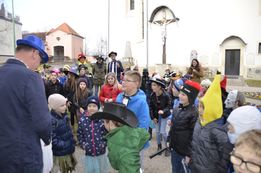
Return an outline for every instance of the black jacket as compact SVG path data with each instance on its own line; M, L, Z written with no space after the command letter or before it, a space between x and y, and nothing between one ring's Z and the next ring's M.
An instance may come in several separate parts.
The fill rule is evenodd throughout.
M197 108L193 105L188 105L190 106L183 107L181 106L173 110L172 119L171 121L172 123L169 134L170 138L170 147L176 151L179 154L183 156L191 156L191 145L193 132L195 123L196 123L198 116L198 112Z
M232 150L233 146L230 143L224 126L222 127L216 122L220 120L217 120L210 123L205 126L201 126L198 120L195 126L193 135L192 148L192 173L226 173L228 168L229 158L229 154Z
M149 99L149 103L150 113L151 119L155 119L154 118L158 119L159 117L158 112L159 110L163 110L164 114L162 116L163 118L167 118L171 113L170 114L171 105L171 101L169 96L167 92L163 91L163 94L159 96L155 96L157 95L153 92L150 96Z

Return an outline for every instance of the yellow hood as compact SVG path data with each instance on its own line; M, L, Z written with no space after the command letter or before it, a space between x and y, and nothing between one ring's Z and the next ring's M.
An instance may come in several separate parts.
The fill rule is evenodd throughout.
M204 106L204 110L203 117L202 115L203 121L201 118L201 125L204 126L213 121L220 118L222 116L223 112L223 107L221 93L220 80L221 82L221 75L216 75L212 83L204 96L201 100L203 102Z

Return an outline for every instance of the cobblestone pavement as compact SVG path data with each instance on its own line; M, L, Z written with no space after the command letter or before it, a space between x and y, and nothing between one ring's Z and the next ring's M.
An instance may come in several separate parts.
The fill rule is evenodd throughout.
M170 156L165 158L164 153L162 155L154 157L155 158L151 159L148 157L155 152L157 148L155 133L154 132L153 137L150 143L150 147L145 151L144 160L144 173L170 173L171 171L171 165ZM77 159L78 163L75 171L73 172L76 173L83 173L84 171L83 161L84 155L84 151L78 147L76 147L76 150L75 155ZM117 171L115 171L111 168L109 173L117 173Z

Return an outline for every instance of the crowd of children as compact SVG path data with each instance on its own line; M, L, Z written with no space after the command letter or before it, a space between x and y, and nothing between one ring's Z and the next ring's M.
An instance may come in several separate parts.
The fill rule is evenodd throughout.
M66 173L74 170L77 162L74 156L75 145L81 147L85 152L84 162L85 172L107 173L111 166L121 173L143 172L144 168L144 150L149 147L148 141L152 136L152 128L155 128L157 147L157 151L163 150L162 143L166 147L165 156L171 155L172 173L183 173L187 172L198 173L225 173L234 171L233 166L236 172L260 172L260 153L256 152L261 141L250 137L260 136L261 122L261 114L255 106L244 106L245 102L244 95L238 90L226 91L226 78L218 73L212 82L208 79L201 80L203 76L202 68L197 60L193 59L191 66L185 76L178 72L169 72L167 77L161 78L159 74L155 74L151 78L146 68L142 76L138 71L132 70L125 71L123 76L119 78L118 73L106 71L106 65L101 56L97 56L97 63L90 67L85 66L83 61L76 66L64 66L60 71L56 69L51 70L48 78L44 77L46 88L46 93L53 121L52 148L53 158L45 159L47 170L54 172L60 171ZM113 56L115 63L107 67L113 70L122 70L119 62L115 60L115 51L109 56ZM93 78L88 74L88 68L92 68ZM44 153L48 154L46 146L42 146ZM248 155L241 155L246 151L252 154ZM77 123L77 131L72 128ZM170 126L170 130L168 131L166 126ZM84 58L81 53L80 59ZM67 107L70 117L67 114ZM248 138L248 142L243 140Z

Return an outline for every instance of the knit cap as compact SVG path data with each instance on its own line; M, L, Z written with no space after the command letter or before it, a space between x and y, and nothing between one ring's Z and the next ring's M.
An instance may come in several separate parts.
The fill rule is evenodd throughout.
M184 81L180 78L176 80L175 80L173 84L174 84L174 87L178 90L176 91L180 91L181 87L184 85Z
M180 91L181 91L187 95L188 97L189 102L190 104L194 104L194 102L195 100L198 95L199 91L200 91L201 87L198 83L190 80L186 80L186 81L182 87L181 85Z
M91 96L87 98L87 103L86 107L88 107L89 104L92 103L96 104L99 110L100 106L100 104L99 100L97 96Z
M50 108L50 109L57 110L60 106L64 105L67 101L67 98L66 98L60 94L53 94L49 96L48 99L48 104Z
M84 82L88 88L88 83L87 79L86 79L82 77L80 77L77 82L77 86L79 86L81 82Z
M239 135L237 137L241 134L247 131L254 129L261 129L261 113L255 106L251 106L247 105L248 106L242 106L232 111L227 120L233 127L235 130L235 134Z

